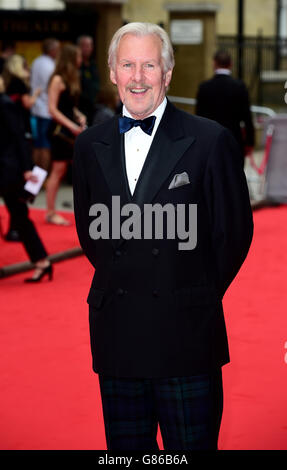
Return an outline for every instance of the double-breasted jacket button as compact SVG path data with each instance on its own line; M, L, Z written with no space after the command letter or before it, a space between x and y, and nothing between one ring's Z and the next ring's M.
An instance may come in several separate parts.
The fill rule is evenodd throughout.
M154 248L152 249L152 253L154 256L158 256L159 254L159 249L158 248Z
M156 289L154 289L152 293L154 297L158 297L159 295L159 291Z
M117 295L121 296L125 293L124 289L120 288L118 288L116 292L117 292Z

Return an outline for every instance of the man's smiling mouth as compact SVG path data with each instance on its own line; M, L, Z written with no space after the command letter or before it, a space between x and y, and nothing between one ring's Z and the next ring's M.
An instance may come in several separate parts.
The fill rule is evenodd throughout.
M143 93L147 91L147 88L133 88L129 90L132 91L130 92L137 94Z
M146 93L147 91L151 89L151 86L147 85L141 85L141 87L138 83L137 85L129 85L128 88L129 92L130 92L135 95L142 95Z

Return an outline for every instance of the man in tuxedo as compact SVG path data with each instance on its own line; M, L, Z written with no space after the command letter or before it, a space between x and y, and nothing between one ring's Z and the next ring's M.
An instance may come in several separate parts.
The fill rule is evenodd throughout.
M174 107L166 98L166 91L171 79L174 62L172 47L165 31L158 26L148 23L130 23L119 29L112 39L109 51L110 79L117 87L123 106L123 114L85 131L76 140L74 162L74 203L77 231L82 248L95 270L88 298L91 346L94 370L99 377L108 450L157 450L157 427L159 423L165 450L216 449L223 404L221 367L230 360L221 298L243 263L252 240L253 224L248 192L237 145L230 132L215 122L188 114Z
M239 145L243 166L245 156L252 152L254 144L254 128L250 108L250 104L248 91L243 81L235 79L231 76L231 69L232 63L230 54L224 50L218 50L213 57L215 74L212 78L201 83L198 90L196 101L196 114L216 121L230 130L233 134Z

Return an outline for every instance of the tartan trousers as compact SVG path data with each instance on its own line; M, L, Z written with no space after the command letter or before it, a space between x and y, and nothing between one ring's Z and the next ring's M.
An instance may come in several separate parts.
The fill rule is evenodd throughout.
M159 378L120 378L110 377L99 374L99 381L101 394L107 446L107 450L155 451L159 450L156 437L159 424L164 447L164 450L217 450L217 444L223 408L223 396L221 368L210 374L185 377Z

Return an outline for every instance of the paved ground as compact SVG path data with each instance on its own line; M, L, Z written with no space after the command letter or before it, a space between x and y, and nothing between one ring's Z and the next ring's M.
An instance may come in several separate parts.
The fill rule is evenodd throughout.
M73 211L73 194L72 187L71 185L66 183L62 183L57 196L56 205L56 210L65 211L69 211L69 212ZM44 208L46 208L45 191L46 190L42 189L35 200L33 204L33 207Z
M62 211L66 211L70 212L73 211L73 196L72 185L65 183L63 183L60 188L57 196L56 205L56 210ZM45 189L42 189L36 198L31 208L34 207L45 209L46 207L45 193ZM0 204L3 204L3 200L0 196Z

